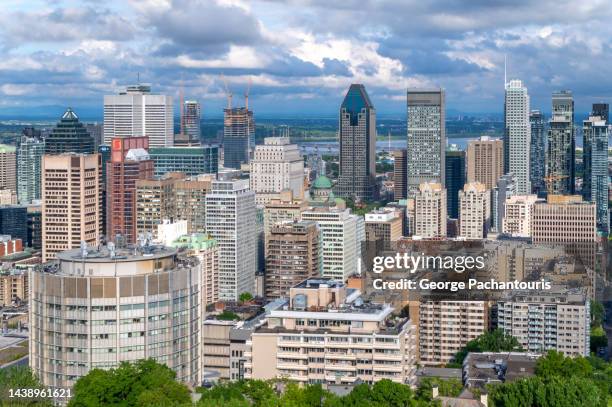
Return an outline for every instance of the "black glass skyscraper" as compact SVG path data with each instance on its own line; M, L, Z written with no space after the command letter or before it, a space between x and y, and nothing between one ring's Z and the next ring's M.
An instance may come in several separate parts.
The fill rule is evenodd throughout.
M460 150L447 150L445 157L445 183L447 190L447 207L448 217L454 219L458 219L459 215L459 191L463 189L466 180L465 165L465 152Z
M27 208L24 206L8 205L10 206L0 206L0 234L5 235L10 235L14 239L21 239L25 247L28 237L28 227Z
M78 117L72 109L68 108L62 117L60 121L45 140L45 154L60 154L70 152L76 153L91 154L95 153L94 140Z
M239 108L228 108L224 110L224 136L223 140L224 168L231 168L240 169L241 165L249 163L251 150L254 148L254 141L255 127L254 123L253 112L246 108L241 107Z
M607 103L594 103L592 106L592 112L591 116L595 117L599 117L603 119L607 125L608 123L609 125L609 104Z
M531 110L529 118L530 122L531 134L530 159L530 177L532 192L542 197L546 192L545 177L546 147L546 142L545 121L543 113L539 110Z
M340 108L339 129L340 158L338 182L336 186L336 194L344 198L350 198L356 201L370 201L377 198L376 171L375 165L376 155L376 114L375 109L365 89L363 84L352 84L349 89Z

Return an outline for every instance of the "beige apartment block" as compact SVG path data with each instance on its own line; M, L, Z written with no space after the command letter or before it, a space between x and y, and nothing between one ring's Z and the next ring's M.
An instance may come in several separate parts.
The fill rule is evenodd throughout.
M499 178L504 174L503 147L503 141L498 139L491 139L487 136L483 136L478 140L473 140L468 143L466 158L467 162L467 183L478 182L484 184L489 191L495 187Z
M459 191L459 237L468 240L482 239L486 237L490 224L490 207L490 192L485 185L479 182L465 184L463 190Z
M271 227L277 223L297 221L301 220L301 215L308 207L307 202L294 196L293 191L291 190L285 190L280 193L278 198L272 199L267 202L264 207L264 233L266 237L269 234Z
M44 155L42 161L42 236L43 262L54 259L57 253L80 247L81 242L85 242L91 246L98 246L100 239L101 222L100 155L96 154L85 155L81 154L68 153L59 155Z
M415 202L414 209L414 228L410 225L411 234L423 238L444 238L447 234L447 206L446 190L438 183L420 183L419 189L414 198Z
M374 240L379 239L388 244L396 241L402 238L402 231L403 225L401 212L390 208L382 208L373 211L365 215L365 222L366 240Z
M532 237L532 223L533 211L535 204L539 201L536 195L514 195L506 199L504 206L504 214L502 230L505 233L515 237Z
M309 279L291 289L289 306L269 311L264 325L256 328L247 344L249 349L245 354L245 379L263 379L284 378L302 383L338 383L349 384L361 381L371 383L384 379L411 385L415 384L416 343L414 326L408 318L392 318L393 308L388 304L364 302L359 290L347 289L346 284L327 279Z
M0 306L8 306L17 301L27 301L29 295L28 272L25 270L13 269L4 272L0 272Z

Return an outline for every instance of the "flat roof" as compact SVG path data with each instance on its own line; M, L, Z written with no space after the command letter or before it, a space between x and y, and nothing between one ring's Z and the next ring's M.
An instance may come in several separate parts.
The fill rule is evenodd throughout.
M120 262L127 262L149 260L169 257L177 254L178 249L159 245L139 246L124 248L115 248L115 254L113 258L108 246L101 246L97 247L88 247L85 258L81 249L74 249L58 253L56 256L60 261L97 263Z

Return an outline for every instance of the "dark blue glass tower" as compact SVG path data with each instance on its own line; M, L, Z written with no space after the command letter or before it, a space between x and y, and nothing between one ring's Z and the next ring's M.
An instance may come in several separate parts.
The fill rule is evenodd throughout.
M465 152L460 150L447 150L445 158L445 183L447 190L447 207L448 217L454 219L458 219L459 215L459 201L458 194L460 190L462 190L466 180L465 165Z

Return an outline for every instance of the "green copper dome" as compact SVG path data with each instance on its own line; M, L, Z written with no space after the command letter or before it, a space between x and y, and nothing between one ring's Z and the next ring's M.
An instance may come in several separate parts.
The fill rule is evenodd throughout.
M324 176L318 176L313 183L313 188L316 189L331 189L332 187L332 183L330 179L328 177Z

